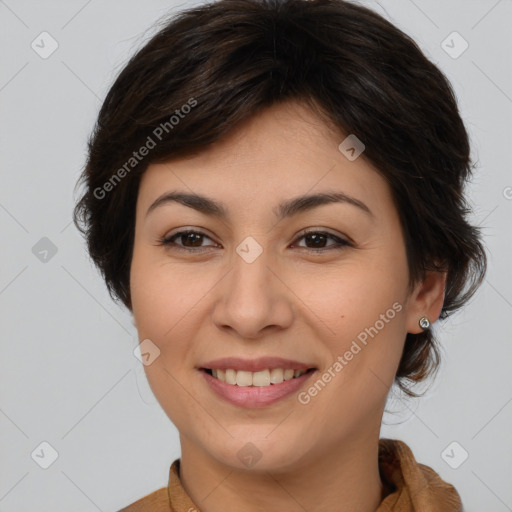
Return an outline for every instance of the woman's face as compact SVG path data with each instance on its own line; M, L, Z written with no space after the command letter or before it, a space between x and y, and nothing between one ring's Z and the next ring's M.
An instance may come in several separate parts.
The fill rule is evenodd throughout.
M268 109L198 156L150 165L141 182L136 209L136 224L131 276L131 294L135 324L147 359L145 370L155 396L180 433L183 449L232 467L282 471L305 464L332 453L333 447L378 435L382 411L399 362L407 332L421 332L416 323L424 312L408 289L408 267L399 218L387 183L362 156L350 161L338 148L343 139L328 129L311 111L296 103L282 103ZM225 217L213 208L200 208L171 199L156 201L169 193L202 195L222 207ZM337 202L294 200L316 194L339 195ZM311 369L299 378L290 379L290 370ZM213 367L221 369L216 378L209 374ZM228 357L236 360L213 362Z

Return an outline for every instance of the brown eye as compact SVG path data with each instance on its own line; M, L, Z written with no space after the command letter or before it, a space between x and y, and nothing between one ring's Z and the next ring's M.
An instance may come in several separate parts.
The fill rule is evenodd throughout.
M204 235L198 233L192 232L186 232L173 237L171 240L178 238L183 245L185 246L200 247Z
M302 235L298 240L304 239L306 245L305 249L314 252L321 252L327 250L335 249L339 249L343 247L352 245L348 241L327 232L317 231L311 231ZM330 245L325 246L329 239L335 241L335 243Z
M159 241L161 245L174 248L181 250L199 252L210 246L203 246L202 242L206 239L212 240L206 234L195 231L180 231L168 237L165 237Z
M189 230L184 230L163 238L159 240L159 244L169 248L191 252L203 252L216 245L202 245L205 239L213 240L205 234L201 232ZM327 232L319 231L310 231L300 236L297 240L305 240L306 246L296 246L310 252L315 253L319 253L331 250L341 249L347 246L353 246L350 242ZM334 241L332 244L328 244L329 240Z

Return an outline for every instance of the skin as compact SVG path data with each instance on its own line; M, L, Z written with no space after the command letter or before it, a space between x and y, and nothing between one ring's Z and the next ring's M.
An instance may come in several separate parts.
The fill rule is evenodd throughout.
M375 511L385 494L378 470L378 439L384 407L403 350L406 334L422 332L417 321L426 314L433 323L439 316L444 298L445 274L430 273L411 290L400 219L387 184L363 155L350 162L337 148L346 135L334 131L302 103L288 102L274 105L233 130L229 135L200 154L149 166L142 179L137 202L134 248L131 269L132 310L140 341L148 338L160 349L160 356L145 368L149 384L162 407L179 431L182 451L180 481L196 505L204 512L259 511L278 510L319 512L337 510ZM229 355L247 358L275 356L307 362L319 370L308 382L313 383L349 348L360 332L373 325L396 301L403 307L306 406L300 403L295 394L264 408L241 408L224 401L209 388L197 367L208 361ZM278 203L304 193L340 191L365 203L373 215L347 203L330 203L277 222L273 210ZM175 202L162 205L146 215L148 208L162 193L176 190L204 195L223 203L230 216L223 221ZM202 253L189 253L158 244L161 238L189 228L206 234L195 244L180 236L173 240L176 245L208 248ZM301 236L306 227L329 232L338 238L353 240L353 246L338 246L336 240L328 238L320 246ZM264 250L250 265L235 250L248 235L254 238ZM257 447L262 457L248 469L236 455L250 441ZM325 252L306 252L322 246Z

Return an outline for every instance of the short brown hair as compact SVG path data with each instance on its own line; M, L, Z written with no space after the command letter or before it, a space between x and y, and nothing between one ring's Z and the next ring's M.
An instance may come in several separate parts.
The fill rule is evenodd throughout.
M127 63L106 96L88 144L88 159L81 178L86 190L74 210L74 223L86 237L89 254L102 273L111 295L131 310L129 274L133 247L136 203L140 179L148 165L203 150L238 124L274 103L289 100L304 101L324 119L345 134L355 134L365 145L364 157L374 165L390 185L403 228L411 285L421 279L427 269L447 271L446 293L441 318L461 307L474 293L485 275L486 257L477 228L467 223L468 207L462 190L472 171L468 138L451 86L442 72L428 60L411 38L371 9L342 0L222 0L183 11L169 20ZM418 382L437 370L440 354L431 330L416 334L408 334L395 381L408 395L415 395L407 384ZM157 142L143 158L135 158L133 153L150 141Z

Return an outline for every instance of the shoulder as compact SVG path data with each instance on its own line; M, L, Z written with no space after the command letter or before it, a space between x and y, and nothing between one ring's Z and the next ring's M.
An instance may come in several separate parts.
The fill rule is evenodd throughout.
M120 510L117 512L172 512L170 506L168 493L168 489L165 487L155 491Z
M442 510L446 512L462 512L462 506L460 497L455 488L450 484L444 481L431 467L417 462L410 448L403 441L388 439L379 439L379 466L381 477L389 493L382 503L382 510L402 510L399 505L405 506L404 510L412 506L414 510ZM384 505L397 507L386 508Z
M181 487L179 483L179 469L180 459L176 459L171 465L169 471L169 483L167 487L161 488L125 507L117 512L174 512L174 510L170 494L171 492L175 493L180 491Z

